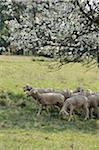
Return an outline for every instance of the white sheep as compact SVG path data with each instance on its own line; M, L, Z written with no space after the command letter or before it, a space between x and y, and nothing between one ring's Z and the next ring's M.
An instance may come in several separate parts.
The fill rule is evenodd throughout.
M29 85L27 85L23 87L24 92L29 91L32 89L35 91L35 90L39 92L40 93L58 93L62 94L65 98L66 99L70 97L71 97L72 91L71 91L67 89L62 90L58 90L47 88L33 88Z
M23 87L23 91L25 92L28 91L29 91L33 88L29 85L27 85Z
M83 90L79 92L74 92L70 95L72 96L81 95L86 96L86 97L90 95L94 95L96 93L89 89L87 90Z
M99 103L99 94L91 94L93 95L89 95L87 96L88 100L88 101L90 112L91 118L93 115L94 110L99 118L99 113L98 109Z
M83 92L85 90L81 87L77 87L73 92L74 93Z
M73 92L67 89L63 89L65 90L56 90L52 91L55 93L59 93L62 94L65 98L65 100L70 97L71 97L72 93Z
M96 93L94 92L90 89L86 89L88 90L84 91L84 95L86 96L93 95Z
M28 91L32 90L31 89L35 91L35 90L39 92L40 93L48 93L53 92L53 89L45 88L34 88L29 85L27 85L23 87L24 92Z
M75 109L79 109L83 108L84 109L86 113L85 118L85 120L89 118L89 112L88 105L88 101L87 97L86 97L82 95L78 95L71 97L67 99L64 103L62 108L59 114L65 115L68 116L69 114L69 120L73 119L72 118L72 114L73 115Z
M86 96L88 99L88 103L89 107L88 105L90 111L89 112L90 116L92 117L93 116L93 112L95 112L99 119L98 105L99 107L99 93L98 92L94 92L89 89L87 90L82 92L74 93L70 96L81 95Z
M37 114L37 116L39 116L43 107L44 105L44 107L49 106L54 106L52 105L56 106L55 105L61 108L62 107L65 100L65 98L62 94L58 93L44 93L40 94L38 91L34 91L33 89L26 93L27 96L32 96L34 100L35 99L40 105L39 110Z

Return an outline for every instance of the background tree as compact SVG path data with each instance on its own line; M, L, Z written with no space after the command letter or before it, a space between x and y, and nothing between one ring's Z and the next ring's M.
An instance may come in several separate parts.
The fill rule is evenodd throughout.
M43 55L43 56L59 58L61 62L77 61L81 61L84 58L88 59L88 61L91 60L97 56L98 58L98 52L99 30L99 2L94 0L36 0L24 1L20 0L16 1L14 0L10 2L10 6L11 16L13 13L13 18L9 20L8 19L8 24L10 36L9 35L10 47L10 51L12 46L12 52L16 54L24 54Z
M11 12L11 7L10 2L5 0L1 0L0 3L0 54L2 54L2 52L6 50L6 49L9 44L8 37L9 39L10 34L7 23L8 23L8 21L12 19Z

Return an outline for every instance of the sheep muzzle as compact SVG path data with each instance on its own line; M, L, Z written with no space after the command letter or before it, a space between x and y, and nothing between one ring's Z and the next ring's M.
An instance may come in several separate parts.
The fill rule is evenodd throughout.
M27 97L31 96L30 95L29 92L26 92L25 95Z
M65 116L69 116L69 113L65 111L60 111L59 115Z

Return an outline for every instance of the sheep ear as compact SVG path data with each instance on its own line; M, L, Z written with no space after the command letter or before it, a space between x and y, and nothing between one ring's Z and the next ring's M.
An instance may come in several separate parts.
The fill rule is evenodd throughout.
M28 87L30 87L30 85L28 84L25 85Z

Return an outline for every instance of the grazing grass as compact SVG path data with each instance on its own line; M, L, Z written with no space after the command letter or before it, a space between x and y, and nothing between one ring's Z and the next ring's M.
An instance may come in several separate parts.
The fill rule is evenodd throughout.
M45 61L40 61L43 60L44 60L44 58L38 59L37 57L37 61L34 61L34 58L30 57L9 56L0 56L0 87L1 91L2 89L13 92L18 93L23 93L22 88L22 86L28 83L28 84L32 84L35 87L48 87L60 89L63 88L67 88L72 89L79 85L84 87L85 88L90 88L94 90L99 90L99 69L94 66L94 68L90 69L88 66L87 68L83 66L79 63L73 64L74 63L70 63L60 68L62 69L58 69L58 66L59 64L49 59L45 59Z
M97 67L91 68L83 66L79 63L74 63L76 64L71 63L63 66L59 69L59 63L54 61L53 59L49 59L41 57L34 58L30 57L12 56L0 56L0 150L84 150L99 150L99 119L91 119L87 121L83 121L83 117L77 116L76 120L68 122L67 120L62 120L58 115L57 109L56 111L50 110L50 113L42 112L41 116L37 117L36 114L39 106L34 102L33 102L32 98L25 98L22 88L27 83L35 87L47 87L57 89L62 89L66 88L73 89L77 86L82 86L86 89L91 89L99 92L99 71Z

